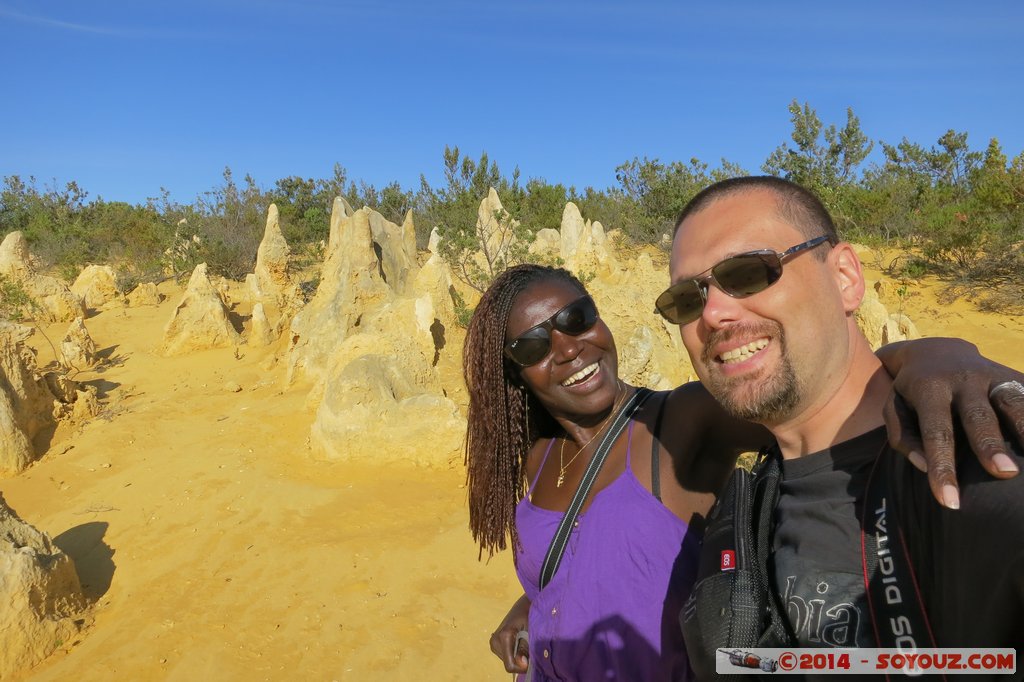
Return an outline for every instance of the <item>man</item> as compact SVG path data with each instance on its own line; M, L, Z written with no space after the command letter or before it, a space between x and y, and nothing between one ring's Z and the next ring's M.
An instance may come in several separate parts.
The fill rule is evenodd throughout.
M892 383L853 318L866 286L854 248L839 240L827 211L812 193L782 179L749 177L723 181L704 190L686 206L677 224L670 266L673 285L658 300L658 311L677 325L701 382L732 414L767 426L779 445L759 463L752 496L747 494L739 471L709 519L699 582L681 618L692 663L701 678L713 676L715 646L1010 647L1024 649L1024 476L1002 481L990 478L972 455L957 457L961 490L941 490L947 509L933 499L926 477L888 449L882 412ZM1008 382L993 390L992 400L1020 419L1024 390L1019 382ZM997 445L993 465L1008 474L1024 463L1019 453ZM758 599L743 590L766 574L765 604L743 604ZM753 572L738 579L735 567Z

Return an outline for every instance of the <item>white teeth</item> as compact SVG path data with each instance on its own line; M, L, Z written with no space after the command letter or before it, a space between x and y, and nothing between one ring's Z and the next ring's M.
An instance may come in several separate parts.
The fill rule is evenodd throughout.
M740 362L747 359L756 352L765 348L768 344L768 339L762 338L737 348L725 352L720 355L720 359L726 364Z
M560 384L563 386L568 386L579 382L595 373L598 369L598 363L594 363L582 369L565 380Z

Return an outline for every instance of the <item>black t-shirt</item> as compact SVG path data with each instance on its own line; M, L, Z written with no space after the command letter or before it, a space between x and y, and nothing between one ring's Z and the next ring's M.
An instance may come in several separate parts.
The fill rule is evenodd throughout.
M701 679L714 677L715 646L795 646L820 647L855 644L861 647L878 647L863 582L861 524L868 523L868 538L878 541L879 511L886 511L890 552L898 545L913 567L914 587L902 593L922 603L930 625L913 633L916 647L931 647L929 630L937 647L1015 648L1019 667L1015 675L998 679L1024 679L1024 508L1024 473L1004 481L989 476L972 452L964 448L956 454L961 510L946 510L933 498L926 475L912 466L906 458L888 451L884 429L879 428L818 453L782 463L777 499L773 482L777 451L755 469L754 481L739 469L711 513L694 599L680 614L692 660ZM781 599L743 604L744 597L756 598L758 542L768 537L768 583ZM746 572L731 573L722 569L721 554L731 548ZM874 597L879 597L877 581L882 581L884 597L889 602L891 584L877 566L870 577ZM771 626L776 602L798 643ZM879 632L891 634L892 616L877 610ZM860 514L866 497L873 498L874 521ZM1024 456L1008 445L1007 452L1024 472ZM767 523L757 517L772 499L776 501ZM731 524L751 520L752 527L740 530ZM878 483L867 496L867 483L872 475ZM751 505L740 511L734 504ZM760 636L751 635L760 624Z
M1014 647L1017 651L1017 673L1013 679L1024 679L1024 514L1024 473L1007 480L995 479L983 470L976 456L966 448L957 452L957 477L960 487L961 506L959 510L947 510L935 500L927 484L927 478L900 456L893 457L888 480L899 512L899 522L914 569L915 577L937 645L941 647ZM1008 454L1024 472L1024 456L1008 448Z
M884 430L875 430L839 444L828 450L781 462L782 477L774 521L773 552L769 562L770 578L780 596L783 608L800 646L873 647L875 643L864 586L861 558L861 507L870 471L885 442Z
M957 475L960 486L961 510L947 510L934 499L925 476L901 456L889 457L888 486L898 510L902 533L937 647L1014 647L1020 657L1024 643L1024 473L1006 481L992 478L968 449L957 452ZM886 433L881 427L821 452L782 462L783 479L775 519L770 574L800 646L877 646L866 602L861 561L861 509L872 464L886 446ZM1024 457L1010 449L1009 453L1024 472Z

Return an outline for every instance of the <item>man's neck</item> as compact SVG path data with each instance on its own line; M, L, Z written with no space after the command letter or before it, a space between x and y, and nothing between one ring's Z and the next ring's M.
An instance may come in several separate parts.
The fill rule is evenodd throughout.
M775 437L785 459L792 459L823 450L883 425L883 407L891 390L893 381L865 341L854 349L848 368L840 384L789 420L768 426Z

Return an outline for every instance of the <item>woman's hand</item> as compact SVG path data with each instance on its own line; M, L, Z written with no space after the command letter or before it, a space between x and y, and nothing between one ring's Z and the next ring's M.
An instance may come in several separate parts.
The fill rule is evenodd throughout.
M525 594L516 601L490 638L490 649L504 663L506 671L512 673L527 673L529 661L527 648L520 644L518 651L516 648L518 631L525 631L528 626L528 616L531 602Z
M1016 381L1024 386L1024 374L981 356L974 345L961 339L929 338L891 344L879 349L878 355L894 378L894 391L885 407L884 414L891 444L907 456L914 465L928 473L929 483L935 497L944 506L955 509L960 505L955 470L955 441L954 416L958 417L968 444L978 457L983 467L994 477L1007 478L1018 474L1018 468L1007 455L1005 441L1010 440L1024 446L1024 390L1008 382Z

